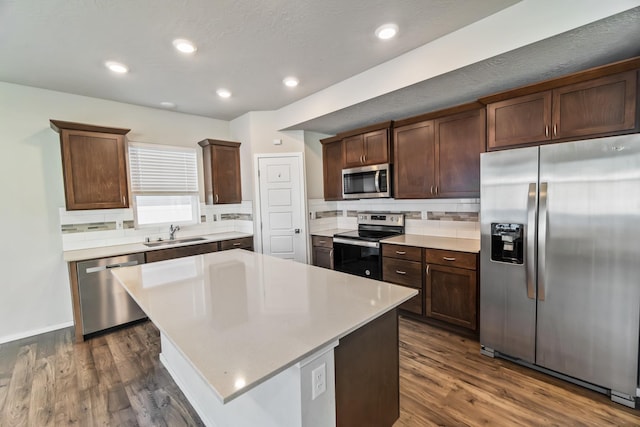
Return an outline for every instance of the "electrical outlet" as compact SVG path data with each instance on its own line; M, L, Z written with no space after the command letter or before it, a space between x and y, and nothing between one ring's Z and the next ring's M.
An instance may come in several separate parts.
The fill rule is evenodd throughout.
M326 363L322 363L321 365L312 370L312 400L314 400L326 391Z

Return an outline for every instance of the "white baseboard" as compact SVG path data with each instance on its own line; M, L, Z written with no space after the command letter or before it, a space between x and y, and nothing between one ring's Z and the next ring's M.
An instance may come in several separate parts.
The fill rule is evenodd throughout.
M17 334L7 335L0 338L0 344L2 344L21 339L26 338L45 333L73 326L74 325L73 321L69 321L60 324L48 326L46 327L23 332Z

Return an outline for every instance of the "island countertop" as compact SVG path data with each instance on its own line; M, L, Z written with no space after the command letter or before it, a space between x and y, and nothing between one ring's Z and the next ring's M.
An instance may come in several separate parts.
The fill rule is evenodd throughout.
M205 381L209 383L224 404L392 309L417 294L417 290L242 250L219 252L117 269L112 272L158 328L189 361Z

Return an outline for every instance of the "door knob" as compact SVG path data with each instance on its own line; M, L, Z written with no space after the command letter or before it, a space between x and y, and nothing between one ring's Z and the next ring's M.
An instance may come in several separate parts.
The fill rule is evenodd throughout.
M294 231L295 234L300 234L300 229L298 228L297 227Z

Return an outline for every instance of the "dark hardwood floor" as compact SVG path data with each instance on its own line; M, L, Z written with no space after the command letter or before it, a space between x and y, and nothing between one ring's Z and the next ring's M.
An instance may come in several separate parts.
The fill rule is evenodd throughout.
M202 424L197 415L158 360L160 334L150 321L97 337L80 344L73 344L71 328L0 345L0 426L43 426L62 425L91 426L197 426ZM401 415L395 427L443 425L450 426L476 425L505 426L640 425L640 412L610 402L607 397L502 360L480 356L477 342L401 317L400 324L400 363Z

